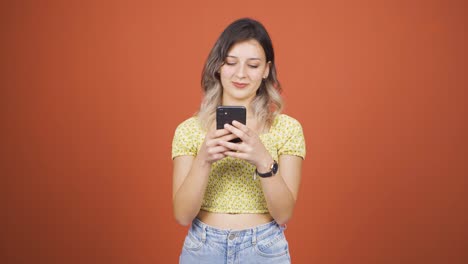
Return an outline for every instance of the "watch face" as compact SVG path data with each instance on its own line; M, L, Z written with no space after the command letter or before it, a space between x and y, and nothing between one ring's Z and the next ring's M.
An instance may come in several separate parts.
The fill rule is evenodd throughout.
M272 170L273 174L276 174L278 170L278 164L276 161L273 163Z

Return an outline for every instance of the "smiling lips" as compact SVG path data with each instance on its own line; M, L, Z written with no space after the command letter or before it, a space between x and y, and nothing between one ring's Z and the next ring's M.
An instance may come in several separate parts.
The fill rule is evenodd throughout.
M232 82L235 87L240 88L244 88L249 84L247 83L242 83Z

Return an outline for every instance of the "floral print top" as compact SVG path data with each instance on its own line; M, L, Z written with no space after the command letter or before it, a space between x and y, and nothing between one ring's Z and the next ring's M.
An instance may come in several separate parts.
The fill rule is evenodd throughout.
M254 180L255 166L243 160L230 157L226 157L212 164L207 187L204 196L201 209L212 212L227 213L268 213L267 204L261 186L259 179ZM294 155L305 159L305 141L301 124L296 119L284 114L280 114L275 119L269 131L269 132L259 135L260 139L274 159L278 161L279 156L284 155ZM176 129L172 144L172 158L185 155L196 156L204 140L206 133L202 128L199 122L198 117L194 116L181 123Z

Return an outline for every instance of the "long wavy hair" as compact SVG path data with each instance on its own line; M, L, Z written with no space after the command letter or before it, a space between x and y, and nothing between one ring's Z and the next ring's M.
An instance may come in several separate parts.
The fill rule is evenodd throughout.
M270 69L267 78L263 80L259 88L255 97L250 106L256 118L261 124L264 129L271 126L276 116L281 113L283 106L283 102L281 96L281 86L277 78L274 52L272 42L264 26L258 21L248 18L242 18L231 23L221 34L214 45L205 63L202 73L201 85L204 93L200 108L197 114L203 128L208 129L213 123L215 119L216 107L222 104L223 88L220 79L219 70L224 63L230 49L234 44L249 40L256 40L262 47L266 56L266 61L269 65Z

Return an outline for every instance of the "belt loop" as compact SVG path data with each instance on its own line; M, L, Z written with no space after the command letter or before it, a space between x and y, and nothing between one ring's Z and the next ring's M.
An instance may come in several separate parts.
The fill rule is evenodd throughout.
M206 230L207 226L205 225L203 225L202 236L202 243L205 243L206 239Z
M255 246L257 242L257 227L254 227L253 229L252 240L252 244Z

